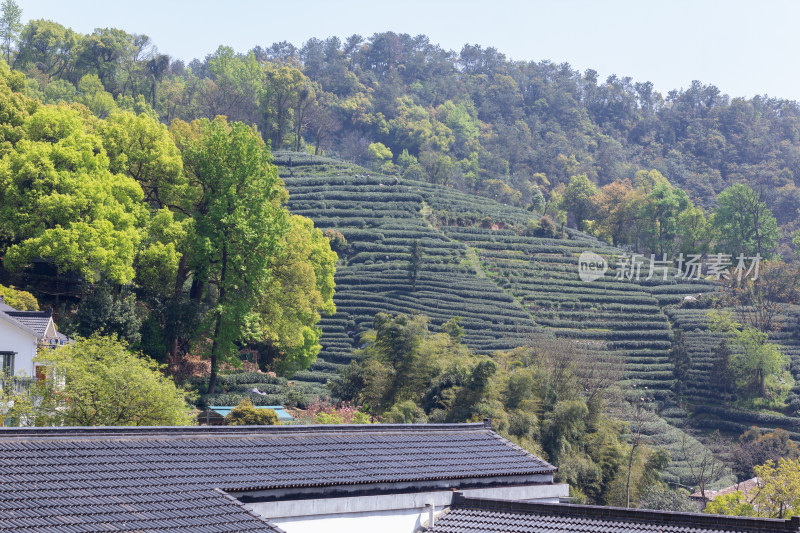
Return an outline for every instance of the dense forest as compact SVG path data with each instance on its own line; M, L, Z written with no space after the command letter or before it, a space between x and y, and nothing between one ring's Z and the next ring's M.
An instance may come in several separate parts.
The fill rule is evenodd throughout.
M563 63L510 61L496 49L467 45L458 52L444 50L424 37L393 33L310 40L299 47L285 42L240 53L224 45L205 58L186 63L158 53L148 37L106 27L83 36L53 21L35 20L11 35L6 55L11 67L27 75L26 93L47 103L81 101L102 119L118 108L148 113L165 123L221 115L256 126L274 151L285 148L337 156L378 170L452 186L511 204L538 209L553 198L557 201L572 177L585 175L597 187L634 181L639 171L657 171L673 186L686 192L690 201L705 210L716 207L716 195L737 182L749 185L773 212L782 231L782 244L789 246L800 201L800 108L795 102L773 98L730 98L717 88L696 82L686 89L660 94L651 84L613 75L601 81L595 71L578 72Z
M800 105L787 99L730 97L702 82L662 95L651 84L546 62L511 61L496 49L467 45L457 52L444 50L424 36L386 33L271 45L240 53L226 46L187 64L159 52L147 36L104 27L84 36L49 19L21 23L13 1L6 0L0 28L5 63L0 63L0 292L20 310L53 305L60 329L79 340L70 350L90 360L100 350L121 358L106 365L130 372L129 347L167 366L148 363L196 392L196 405L281 404L305 407L309 421L457 422L491 417L500 433L559 465L576 498L599 503L685 510L693 504L667 486L706 487L752 476L767 459L800 456L800 340L798 259L800 191ZM590 249L608 260L609 272L591 286L578 279L577 256ZM663 279L633 279L624 273L621 256L666 261ZM711 260L728 269L682 277L677 255ZM759 264L761 281L735 279L737 257ZM181 391L169 390L166 410L185 407ZM185 412L140 423L184 423ZM68 415L59 422L87 424L107 421ZM40 405L66 407L62 400L47 397ZM152 391L166 385L151 376Z

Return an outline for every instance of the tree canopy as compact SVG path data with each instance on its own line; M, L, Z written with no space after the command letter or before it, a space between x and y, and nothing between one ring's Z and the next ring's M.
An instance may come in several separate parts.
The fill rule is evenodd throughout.
M162 425L189 425L191 420L187 403L187 392L175 385L171 378L165 376L160 366L149 358L132 352L116 338L95 335L40 354L38 362L48 368L46 381L34 390L33 416L37 424L47 423L79 426Z

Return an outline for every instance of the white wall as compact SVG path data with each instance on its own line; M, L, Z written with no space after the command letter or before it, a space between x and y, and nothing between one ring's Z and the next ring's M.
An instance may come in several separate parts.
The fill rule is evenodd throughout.
M34 369L33 360L37 353L37 340L34 335L0 318L0 351L9 351L16 352L14 366L16 375L21 376L34 377Z
M271 521L289 533L412 533L429 519L426 504L432 503L437 513L449 505L453 494L452 490L414 493L315 499L252 503L244 504L247 508ZM558 502L558 498L568 496L569 489L567 484L548 484L468 490L461 491L466 497L510 500Z
M412 533L421 526L422 522L427 522L427 513L420 510L396 510L392 511L365 513L356 513L345 515L326 515L309 518L287 518L271 521L288 533Z

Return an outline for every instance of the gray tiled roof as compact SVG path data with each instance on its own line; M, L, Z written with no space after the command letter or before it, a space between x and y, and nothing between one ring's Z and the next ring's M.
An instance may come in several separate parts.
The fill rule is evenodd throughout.
M52 310L46 311L5 311L5 314L11 317L18 322L24 325L35 332L39 337L43 337L52 318Z
M620 508L557 504L529 503L464 498L459 492L454 497L451 509L437 520L431 533L490 533L509 532L520 533L547 532L570 533L708 533L738 532L743 533L778 533L797 532L800 525L800 516L789 520L733 517L693 513L683 513Z
M69 519L79 525L62 531L94 531L93 525L107 521L136 523L139 516L150 516L169 525L185 520L219 520L220 526L236 523L227 515L238 512L234 506L226 507L214 489L239 490L417 481L517 475L554 472L554 467L506 441L481 424L439 425L299 426L153 428L0 428L0 531L24 531L23 527L33 527L32 531L53 532L61 530L30 526L34 518L57 524ZM206 529L210 531L250 531L237 525L231 529ZM168 527L148 527L152 530L169 531ZM143 529L131 526L126 531Z
M37 338L41 336L35 331L28 326L20 322L15 318L11 316L6 312L0 309L0 319L4 320L22 329L27 332L31 335Z

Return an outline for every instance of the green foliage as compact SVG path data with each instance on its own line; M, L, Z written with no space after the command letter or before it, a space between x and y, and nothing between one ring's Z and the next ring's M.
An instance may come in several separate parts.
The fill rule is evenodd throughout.
M83 104L96 116L102 119L106 118L117 107L113 95L105 90L102 82L96 74L87 74L82 78L78 84L79 102Z
M83 337L90 337L96 333L108 336L114 336L129 345L137 345L141 339L140 330L143 321L137 312L135 295L124 289L117 294L109 284L98 284L93 289L82 301L77 310L76 317L77 323L74 329L75 333Z
M732 343L736 348L730 356L730 365L740 392L747 398L751 399L755 397L765 398L779 404L785 401L786 394L794 382L787 369L789 361L776 344L768 342L768 335L751 326L743 326L736 322L729 313L712 311L708 315L711 330L729 334L733 337Z
M321 317L320 313L329 315L335 312L333 300L336 253L331 250L329 239L305 217L293 215L289 219L290 227L281 244L281 248L268 262L273 276L270 285L261 296L261 300L255 304L254 309L258 314L260 334L256 339L268 343L276 353L274 366L283 375L290 375L300 369L308 368L320 350L319 340L320 330L315 326Z
M391 161L392 157L392 152L386 146L381 143L371 143L368 147L368 156L372 161L380 164L386 161Z
M678 232L678 221L681 213L689 209L690 205L689 199L684 191L672 187L667 183L655 184L652 190L645 196L638 215L641 220L649 222L644 228L643 237L646 248L661 255L666 254L671 255L673 244Z
M324 231L324 235L329 239L331 248L334 251L338 254L345 254L348 248L348 243L346 238L340 231L332 229L328 229Z
M529 339L530 346L493 354L491 358L475 355L461 343L461 336L428 331L428 318L422 316L392 315L378 313L373 322L374 329L361 337L367 345L354 361L330 384L332 392L343 399L363 404L374 414L394 423L439 422L462 422L492 418L497 429L516 443L552 461L560 467L560 479L579 487L591 501L604 502L620 474L625 456L622 425L602 414L605 393L619 377L617 362L608 359L596 362L580 353L578 346L571 341L540 337ZM635 478L654 480L653 471L664 467L659 463ZM458 325L452 319L443 329Z
M662 485L654 485L644 495L640 501L640 508L668 511L681 512L698 512L697 504L689 498L689 492L684 489L680 488L676 490L672 490Z
M390 410L385 413L384 420L387 423L407 424L414 423L427 423L428 418L424 410L412 400L405 401L396 403Z
M175 386L172 380L164 375L160 366L148 358L129 351L125 344L112 337L94 336L39 355L38 362L49 368L46 381L38 388L35 415L37 425L61 424L78 426L119 425L190 425L185 391Z
M255 408L249 400L244 399L225 416L225 423L228 425L279 425L277 413L271 409Z
M737 491L721 495L709 502L702 511L709 514L716 514L734 516L741 516L750 517L757 516L756 510L752 503L748 501L742 491Z
M777 463L771 460L760 466L756 466L754 470L758 479L759 489L752 501L753 506L756 510L756 516L775 518L787 518L797 514L800 507L800 459L780 459Z
M34 424L35 420L35 408L38 402L35 394L31 393L30 389L21 391L15 391L13 384L14 376L12 376L8 369L0 369L0 427L5 426L30 426Z
M747 256L754 256L759 253L761 257L770 257L778 239L778 229L776 220L771 211L763 201L759 198L758 194L746 185L740 183L732 186L721 192L718 197L719 206L713 213L712 224L720 234L721 241L726 247L726 251L736 257L740 254Z
M289 229L288 217L281 205L286 196L274 169L270 164L270 156L254 130L240 123L228 124L221 116L213 121L202 121L191 126L197 130L176 129L176 135L182 146L184 166L203 192L194 212L195 227L191 245L191 259L197 280L203 287L211 283L217 286L214 308L206 317L205 326L212 339L210 354L212 370L209 392L213 393L219 362L238 362L237 342L254 339L250 324L255 320L254 310L274 278L269 260L283 249L282 241Z
M595 206L593 199L597 192L597 188L588 178L585 173L570 178L569 186L565 189L561 207L574 216L575 224L577 228L582 230L586 229L586 221L593 217Z
M454 342L459 342L464 334L464 329L458 324L463 318L459 316L455 316L443 324L440 329L444 333L448 334Z
M12 44L13 44L23 27L21 20L22 10L18 4L13 0L4 0L0 7L2 10L2 15L0 18L0 39L2 39L6 62L10 62Z
M133 261L142 236L142 228L146 215L141 187L132 178L111 172L100 138L92 132L91 122L76 109L63 107L42 107L25 121L26 138L18 143L15 150L5 155L0 164L0 221L10 234L4 258L5 268L20 269L36 258L47 259L63 270L79 272L88 281L92 282L102 276L119 283L128 283L134 276Z
M0 284L0 296L3 296L6 304L17 310L24 311L39 311L39 305L35 297L30 293L26 291L16 289L12 287L7 287Z
M114 113L100 124L103 146L109 159L109 168L114 173L124 174L136 180L143 189L145 196L144 200L154 209L179 206L184 207L194 198L196 193L188 186L187 177L183 172L183 163L181 156L166 127L144 114L136 115L125 110Z

